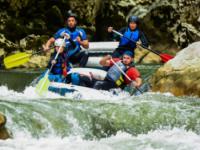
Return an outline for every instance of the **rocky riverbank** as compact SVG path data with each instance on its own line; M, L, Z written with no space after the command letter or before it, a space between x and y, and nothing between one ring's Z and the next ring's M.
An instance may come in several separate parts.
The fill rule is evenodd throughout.
M41 39L40 41L45 41L46 38L51 36L59 28L64 26L64 19L68 10L71 10L77 13L78 17L79 25L86 29L90 41L97 40L107 40L107 33L106 28L111 25L118 29L126 25L127 18L131 15L136 15L140 17L142 21L140 25L141 27L147 35L153 49L177 51L180 48L185 48L188 44L200 39L200 8L200 0L154 0L134 0L136 1L128 0L103 0L105 1L97 0L96 1L88 0L83 1L79 0L57 1L53 0L47 1L43 0L39 1L24 0L20 1L12 0L4 0L0 2L0 32L10 41L24 49L24 47L20 45L20 40L33 34L36 35L40 35ZM1 45L0 48L9 51L6 47ZM29 45L31 48L35 46L42 46L38 43L40 45ZM12 48L16 48L14 44Z
M195 42L184 49L178 53L176 57L167 63L156 72L151 79L152 90L155 91L166 92L170 92L174 94L176 96L188 95L193 96L198 96L200 97L200 49L200 42Z

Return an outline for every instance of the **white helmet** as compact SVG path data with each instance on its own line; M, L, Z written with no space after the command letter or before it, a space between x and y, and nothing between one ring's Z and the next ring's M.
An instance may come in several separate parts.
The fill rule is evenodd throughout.
M63 40L62 38L59 38L55 40L54 45L60 47L61 46L65 47L66 45L66 44Z

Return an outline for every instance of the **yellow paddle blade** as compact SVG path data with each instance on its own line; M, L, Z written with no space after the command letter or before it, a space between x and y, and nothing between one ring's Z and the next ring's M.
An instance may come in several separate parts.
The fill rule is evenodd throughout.
M4 65L6 69L8 69L19 66L29 61L29 57L33 54L22 52L20 53L19 53L9 56L4 59Z
M38 95L42 96L44 94L48 91L48 88L50 84L50 82L48 78L48 74L46 74L42 79L41 78L39 82L36 86L36 91L38 94Z

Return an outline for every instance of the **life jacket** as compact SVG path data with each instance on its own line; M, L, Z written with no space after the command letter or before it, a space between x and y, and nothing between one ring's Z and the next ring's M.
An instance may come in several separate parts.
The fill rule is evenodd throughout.
M119 69L116 65L113 65L108 71L106 76L106 80L107 79L111 81L116 83L115 84L118 86L121 86L124 82L124 80L123 75ZM116 63L121 69L121 71L122 69L125 73L127 69L125 65L120 61L116 62Z
M136 43L133 42L129 40L130 39L134 41L137 42L139 39L140 35L140 31L137 29L136 29L133 31L130 30L130 28L127 28L123 35L124 36L120 39L119 46L117 47L121 48L119 47L124 47L133 49L136 48ZM126 36L127 38L125 38ZM127 39L128 37L129 39Z
M67 72L70 70L70 66L68 62L66 56L65 58L65 53L61 53L63 54L59 54L57 60L56 61L56 65L55 63L51 71L53 74L57 74L62 75L66 77L67 76ZM52 59L50 62L51 64Z
M64 28L62 32L61 33L63 33L63 32L69 34L71 39L71 41L72 39L77 46L79 51L81 49L79 41L78 43L76 39L78 36L81 37L83 36L81 35L82 33L80 29L76 27L74 30L70 30L69 28ZM64 49L68 50L73 49L72 45L71 45L69 40L66 40L66 48Z
M125 79L126 77L124 76L116 65L113 65L108 71L106 76L106 80L107 79L110 81L115 82L115 83L118 87L122 87L122 89L125 85ZM121 69L122 70L126 73L130 68L135 66L132 62L130 66L129 64L129 66L127 69L126 65L125 65L120 61L116 62L116 63Z

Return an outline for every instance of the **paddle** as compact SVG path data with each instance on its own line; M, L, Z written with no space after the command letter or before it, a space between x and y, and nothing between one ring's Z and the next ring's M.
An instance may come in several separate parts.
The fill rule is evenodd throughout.
M4 58L3 62L6 69L10 69L14 67L16 67L28 62L31 56L37 54L41 52L42 51L37 51L39 52L32 53L22 52L8 56ZM54 48L52 47L48 48L50 49Z
M173 58L175 57L168 54L162 53L159 51L157 51L150 49L147 47L141 44L139 44L135 41L125 36L119 32L113 29L112 32L116 33L116 34L129 40L144 48L145 49L149 50L150 51L159 56L161 56L159 57L163 60L161 61L164 62L164 63L168 61Z
M50 68L50 70L49 68L42 79L41 78L38 84L36 86L36 92L40 95L42 95L48 91L48 88L50 84L50 82L48 78L48 76L54 65L53 63ZM57 52L55 58L54 56L54 60L56 60L61 50L62 46L61 46L60 46ZM62 43L62 45L64 44L66 37L64 37Z
M126 78L130 81L134 82L135 81L131 80L129 76L119 67L117 63L114 62L112 58L111 59L112 63L117 67ZM136 91L137 89L142 95L143 93L139 88L135 86Z

